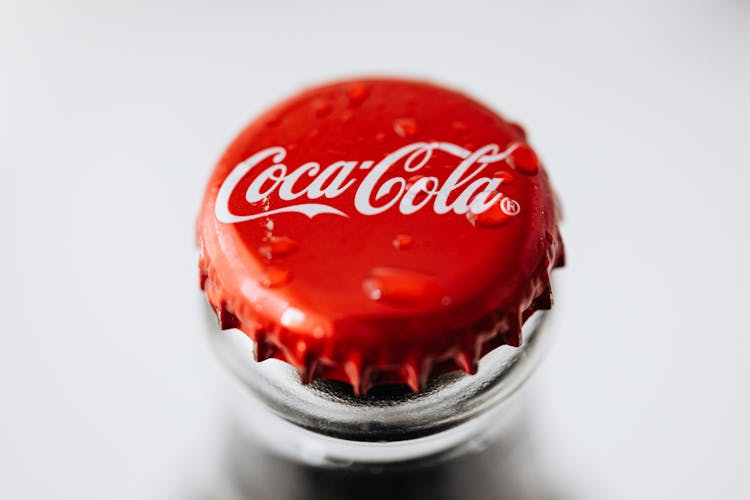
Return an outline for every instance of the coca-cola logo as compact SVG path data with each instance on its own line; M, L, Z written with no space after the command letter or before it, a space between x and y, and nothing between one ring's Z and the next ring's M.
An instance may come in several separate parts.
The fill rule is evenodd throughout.
M336 199L349 190L355 190L353 208L365 217L396 209L405 216L430 208L435 214L454 214L481 213L496 205L508 216L518 215L520 208L519 204L499 191L504 178L488 175L488 166L506 160L520 144L513 144L504 150L495 144L489 144L472 151L448 142L416 142L397 149L378 161L336 161L325 167L314 161L304 163L295 168L290 168L283 163L288 153L284 147L271 147L261 150L235 166L221 185L216 198L215 215L220 222L227 223L243 222L281 213L299 213L311 218L324 213L348 217L346 212L322 201ZM427 166L434 153L440 151L456 158L457 165L443 181L435 176L415 174ZM234 196L239 184L249 176L254 176L244 192L244 199L255 213L238 215L231 210L229 200ZM272 209L267 202L272 195L291 204ZM412 175L407 178L393 174L397 164L402 164L402 170Z

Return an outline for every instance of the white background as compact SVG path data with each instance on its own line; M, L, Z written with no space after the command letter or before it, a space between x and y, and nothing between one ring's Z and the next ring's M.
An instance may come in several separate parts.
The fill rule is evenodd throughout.
M178 497L211 456L222 414L217 388L223 375L204 340L192 229L204 182L215 160L236 131L266 106L309 83L349 75L386 73L425 77L463 89L525 124L564 201L569 266L560 274L554 346L534 380L537 421L551 473L579 499L750 499L750 402L748 397L750 332L745 311L750 288L747 184L750 119L750 2L738 0L623 3L548 0L513 6L464 0L445 4L434 2L2 2L0 14L0 498L161 499Z

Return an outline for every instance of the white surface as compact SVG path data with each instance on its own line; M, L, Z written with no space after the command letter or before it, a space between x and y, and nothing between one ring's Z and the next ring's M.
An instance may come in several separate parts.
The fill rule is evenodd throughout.
M551 471L582 499L750 499L747 463L750 444L748 391L750 334L744 309L748 293L748 134L750 130L750 3L738 0L610 5L602 2L564 1L527 2L514 8L466 0L443 5L436 2L257 2L3 2L0 8L0 199L3 281L0 291L0 498L168 499L198 463L214 459L208 451L219 422L215 391L219 370L202 335L192 230L204 181L222 149L244 123L269 104L308 83L351 74L394 73L427 77L464 89L526 125L564 201L569 262L559 295L558 340L534 383Z

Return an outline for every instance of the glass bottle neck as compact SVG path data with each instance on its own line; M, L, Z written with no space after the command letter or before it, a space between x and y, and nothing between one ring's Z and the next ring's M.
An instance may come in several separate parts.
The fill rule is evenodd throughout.
M220 358L235 376L236 383L230 400L239 432L280 455L305 464L328 467L399 463L442 459L455 456L511 432L516 425L519 406L513 396L536 366L544 348L544 324L547 313L537 312L524 325L522 345L518 348L503 346L485 355L480 362L478 372L471 376L456 372L441 375L430 382L425 390L416 394L396 388L373 391L365 397L356 397L345 384L321 381L308 385L301 384L296 369L278 360L268 360L258 363L253 360L253 344L246 335L236 330L220 332L214 327L210 338Z

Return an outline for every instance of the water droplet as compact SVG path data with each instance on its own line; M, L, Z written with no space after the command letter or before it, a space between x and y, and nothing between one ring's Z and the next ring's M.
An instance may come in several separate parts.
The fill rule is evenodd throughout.
M411 118L398 118L393 123L393 128L397 135L403 138L410 138L416 136L418 132L418 128L415 120Z
M444 295L442 286L436 278L416 272L390 268L376 268L371 271L370 275L363 283L363 291L371 300L398 303L439 302Z
M347 110L341 114L341 121L342 123L346 123L350 122L353 117L353 113L351 111Z
M410 235L402 234L398 234L391 243L395 249L402 250L407 249L411 247L413 243L413 239Z
M358 83L351 86L347 91L347 95L349 102L349 106L353 108L358 106L368 97L369 93L369 89L365 84Z
M327 116L332 111L332 104L328 100L324 100L320 99L322 100L317 100L313 102L313 110L316 117L321 118Z
M298 353L301 354L305 353L307 350L307 346L305 342L301 340L299 340L295 346Z
M499 203L493 205L483 212L479 213L476 213L470 210L466 215L468 221L475 227L495 227L503 225L509 222L514 217L503 210L503 201L509 198L502 198Z
M423 185L421 189L415 193L412 193L410 190L415 183L419 180L424 178L426 176L420 175L415 175L408 178L406 185L407 193L405 197L411 196L411 201L413 204L418 205L424 201L426 197L430 196L431 192L429 187Z
M268 266L259 277L258 280L261 285L265 287L270 288L283 285L291 281L291 272L285 269L273 266Z
M306 322L307 317L303 311L293 307L288 307L282 312L280 319L280 324L285 327L290 328L298 328Z
M507 185L513 182L514 178L512 174L508 172L504 171L501 170L501 171L494 172L493 177L497 178L502 179L502 185Z
M385 140L386 136L384 133L380 132L375 135L375 141L379 143L383 143Z
M270 127L276 127L280 125L282 120L280 116L276 116L268 121L267 124Z
M533 175L537 174L539 167L539 160L532 148L525 144L519 144L511 153L509 159L510 164L518 171L527 175Z
M545 237L548 243L553 243L554 239L553 235L548 231L545 231Z
M288 237L280 236L272 236L269 242L258 249L260 255L269 260L291 254L298 248L298 243L294 240Z
M475 147L473 143L466 143L462 146L466 149L473 151Z
M407 180L406 186L407 190L409 188L420 179L424 177L423 175L416 175L409 177Z
M465 122L461 121L454 121L452 124L452 128L457 131L462 132L467 131L469 128L467 124Z
M316 137L319 135L319 131L317 128L313 128L308 132L308 136L312 138Z

